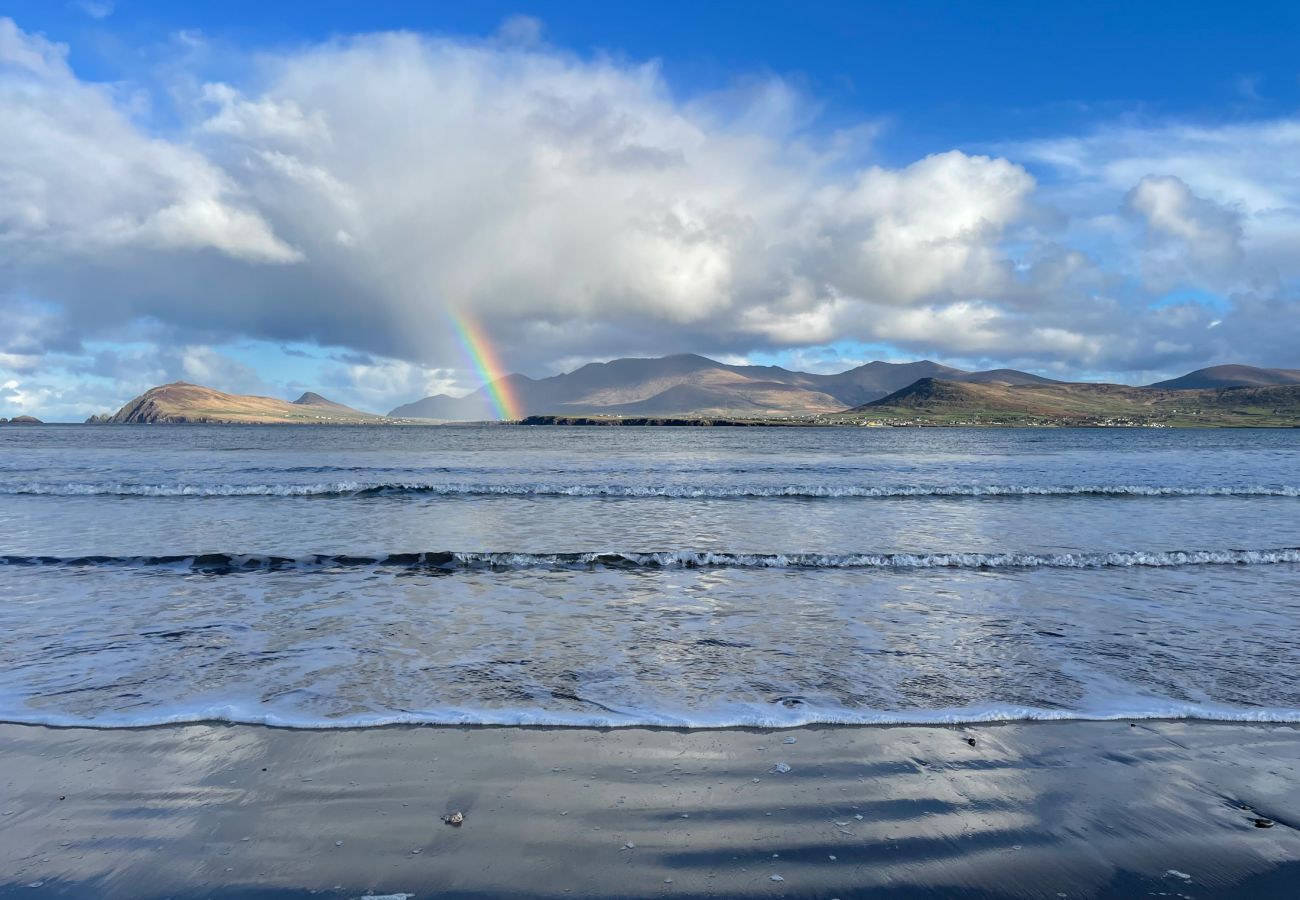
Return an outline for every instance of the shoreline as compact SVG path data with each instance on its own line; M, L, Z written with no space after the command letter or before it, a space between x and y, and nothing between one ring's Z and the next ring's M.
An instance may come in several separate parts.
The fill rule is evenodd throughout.
M0 896L128 897L203 896L626 897L969 897L1292 896L1300 857L1300 728L1286 724L1151 719L1031 721L942 725L809 725L791 728L733 728L402 725L320 730L216 723L113 728L0 724ZM463 811L463 826L445 826L440 816Z
M598 428L602 427L665 428L697 427L716 428L793 428L864 429L1049 430L1127 431L1132 430L1216 431L1282 431L1300 429L1300 422L1256 423L1216 423L1156 422L1145 424L1102 424L1064 420L1051 422L990 421L986 422L896 421L873 424L858 420L835 421L763 419L731 419L724 417L616 417L545 415L513 420L420 421L416 420L360 423L348 422L329 423L301 422L249 422L227 421L127 423L100 423L65 421L45 421L21 424L19 428L68 427L117 428L280 428L347 429L351 428L416 429L458 429L492 427Z
M758 723L697 724L673 722L495 721L437 721L421 719L313 724L207 715L137 723L39 720L0 717L0 731L7 727L75 732L129 732L189 728L245 728L323 735L351 732L364 733L388 730L563 732L587 732L606 734L633 731L686 735L739 733L782 736L807 731L868 731L912 728L963 731L980 728L1126 724L1133 726L1185 725L1211 727L1253 726L1294 728L1300 741L1300 711L1283 710L1280 718L1274 710L1262 710L1274 713L1274 717L1251 718L1207 715L1197 712L1185 714L1110 714L1093 716L1071 713L1054 716L1006 716L994 712L984 718L907 718L855 721L820 720Z

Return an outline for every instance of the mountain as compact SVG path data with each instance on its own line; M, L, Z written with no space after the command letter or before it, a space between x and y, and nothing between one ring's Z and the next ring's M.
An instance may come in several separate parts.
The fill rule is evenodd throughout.
M907 363L872 362L841 373L826 375L792 371L776 366L747 366L727 364L689 353L658 358L629 358L585 365L571 372L537 380L513 373L498 380L492 387L516 399L519 415L746 416L802 416L835 412L875 400L925 377L941 377L949 380L1017 384L1054 384L1050 379L1009 369L972 373L927 361ZM463 398L436 395L395 408L389 416L450 421L482 419L490 414L488 385Z
M333 410L340 413L355 415L371 415L366 413L360 413L356 410L326 398L317 393L309 391L304 393L297 399L292 401L295 406L306 406L321 409Z
M969 372L926 360L908 363L872 362L838 374L805 373L774 366L730 365L696 355L686 354L650 359L623 359L585 365L571 372L538 380L514 373L461 398L438 395L396 408L386 417L359 411L308 391L292 402L273 398L230 394L183 382L154 387L111 416L96 416L87 421L118 423L384 424L397 420L474 421L491 417L490 389L509 396L518 415L549 417L625 417L631 419L793 420L847 424L875 420L929 424L1095 424L1264 425L1300 424L1300 370L1220 366L1145 387L1109 384L1062 382L1011 369Z
M1221 365L1197 370L1177 378L1155 383L1148 387L1162 389L1194 389L1248 387L1262 387L1295 384L1300 384L1300 369L1270 369L1239 365Z
M875 421L922 424L1188 425L1217 426L1300 426L1300 384L1200 389L1169 389L1093 383L1007 384L961 383L926 377L894 393L835 417L835 421Z
M384 417L351 409L310 392L293 402L266 397L228 394L210 388L181 382L154 387L128 403L106 421L112 424L375 424L387 421Z

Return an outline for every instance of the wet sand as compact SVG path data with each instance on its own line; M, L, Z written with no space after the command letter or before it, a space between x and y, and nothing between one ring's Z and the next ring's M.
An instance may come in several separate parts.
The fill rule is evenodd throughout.
M0 725L0 897L353 897L402 893L422 897L881 897L1294 897L1300 894L1300 731L1290 726L1174 722L1060 722L953 727L826 727L764 732L423 727L301 732L218 724L103 731ZM460 828L441 823L442 814L464 812Z

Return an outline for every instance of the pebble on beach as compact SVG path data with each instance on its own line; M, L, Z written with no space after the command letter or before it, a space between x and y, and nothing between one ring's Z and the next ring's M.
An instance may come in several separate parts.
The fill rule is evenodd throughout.
M464 816L462 812L459 811L455 811L442 817L442 821L446 824L459 827L464 822Z

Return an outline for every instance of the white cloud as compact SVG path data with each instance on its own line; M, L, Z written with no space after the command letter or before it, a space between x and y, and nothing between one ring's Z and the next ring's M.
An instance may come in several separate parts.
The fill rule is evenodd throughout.
M186 346L178 352L181 373L184 380L209 386L218 386L223 390L230 392L264 394L271 390L254 369L207 346Z
M1017 157L1055 168L1058 182L1052 194L1075 215L1113 211L1113 197L1137 189L1145 179L1177 179L1195 199L1189 203L1200 208L1195 214L1201 220L1209 209L1217 230L1237 231L1242 254L1243 276L1254 281L1300 278L1300 255L1295 252L1300 229L1300 170L1292 162L1300 156L1300 118L1283 118L1209 127L1178 123L1099 128L1091 134L1015 145L1006 149Z
M1284 120L1212 128L1175 124L1099 128L1092 133L1005 147L1003 157L950 150L898 165L870 164L874 125L819 133L817 103L779 78L751 80L716 96L681 98L668 88L656 64L569 54L543 43L541 23L520 17L484 41L377 33L262 54L235 79L204 85L190 59L202 36L178 38L176 107L155 112L128 90L85 82L68 66L66 49L0 18L0 311L28 297L40 301L40 314L17 316L0 350L24 361L149 322L177 346L217 345L246 338L353 348L377 360L335 368L330 376L378 408L452 385L464 363L448 314L466 309L485 325L509 367L536 373L573 360L688 350L736 354L845 341L890 342L906 353L1122 370L1234 358L1274 363L1285 338L1300 340L1300 325L1270 323L1277 340L1249 340L1256 317L1292 308L1300 227L1300 121ZM1152 307L1162 292L1191 285L1233 297L1226 312L1189 303Z
M115 6L113 0L78 0L77 5L84 13L92 18L99 20L105 19L113 13Z
M0 204L12 253L42 264L25 266L23 288L75 310L92 303L85 285L112 296L111 309L121 319L144 315L223 335L319 340L434 365L449 358L446 311L471 309L513 353L535 363L541 355L528 337L546 329L560 340L550 358L595 351L568 342L593 322L601 340L630 345L656 333L667 350L688 334L696 339L783 344L834 339L840 309L859 301L904 307L943 295L959 299L998 290L1009 270L996 245L1032 193L1033 180L1012 162L948 152L901 169L845 167L842 143L818 151L802 134L810 102L777 80L729 96L728 103L675 101L654 66L578 59L542 47L516 22L497 40L479 43L388 33L335 42L270 59L252 85L210 84L202 90L193 131L170 141L153 136L114 105L112 93L76 80L58 52L17 31L13 38L44 75L4 79L1 95L22 124L0 143L0 176L17 186ZM204 248L223 254L230 262L182 259L172 251ZM279 272L249 264L292 263Z
M497 32L498 38L505 43L528 47L534 47L541 44L544 30L543 23L535 17L524 15L513 15L504 20Z
M386 412L395 405L394 397L403 402L430 395L445 393L460 395L478 386L477 384L459 384L451 369L430 369L401 360L375 358L365 362L352 362L334 366L325 376L325 384L346 392L349 399L359 407L368 411Z
M77 258L105 252L141 249L213 249L240 259L264 262L290 262L299 258L298 252L277 238L231 178L190 147L144 134L121 107L112 90L80 82L66 64L66 48L20 31L10 19L0 19L0 106L6 125L0 132L0 251L21 270L29 265L74 266Z
M1218 276L1227 276L1229 285L1244 257L1241 245L1241 227L1237 213L1194 194L1186 183L1174 176L1149 175L1143 178L1127 195L1125 203L1127 209L1144 220L1150 233L1146 265L1148 278L1158 290L1168 290L1186 281L1190 272L1206 276L1210 284L1218 286L1224 282Z
M1035 182L1022 168L1003 159L967 155L952 151L928 157L899 171L874 167L860 174L848 188L834 186L823 189L818 198L828 212L814 211L815 240L832 249L828 267L841 293L873 301L909 303L940 295L979 296L1004 290L1011 266L997 245L1006 228L1023 215Z

